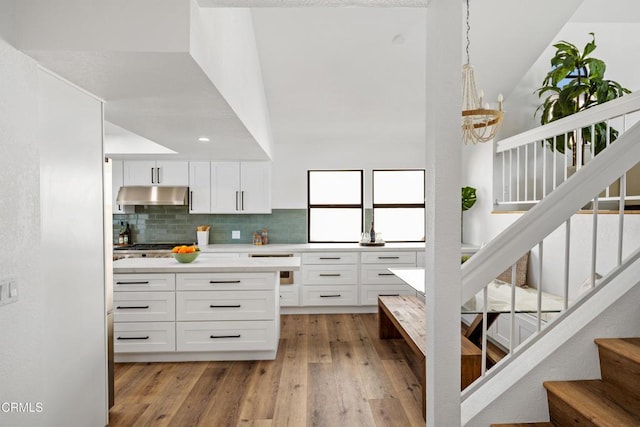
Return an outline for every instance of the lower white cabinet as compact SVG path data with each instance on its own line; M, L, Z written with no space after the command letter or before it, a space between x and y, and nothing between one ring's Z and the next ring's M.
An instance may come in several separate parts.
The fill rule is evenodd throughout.
M141 353L164 352L172 352L176 350L176 333L175 322L114 322L114 353Z
M304 253L302 259L302 306L349 306L358 304L358 266L359 252L323 252L321 253Z
M299 291L300 287L296 284L291 285L280 285L279 290L279 303L280 307L292 307L300 305L300 293Z
M524 313L515 314L514 348L516 347L537 331L537 319L532 315ZM488 336L506 348L510 348L511 315L507 313L500 314L488 332Z
M134 322L139 321L143 322L160 321L174 321L176 308L175 303L175 292L115 292L113 309L114 315L114 322Z
M178 321L226 320L270 320L274 318L275 295L273 291L254 291L250 292L232 291L196 291L188 292L177 292L177 302Z
M304 306L333 306L356 305L358 304L358 287L354 285L350 285L346 286L303 286L303 293L302 297Z
M416 295L416 291L388 270L391 268L416 268L416 252L410 251L371 251L362 254L361 258L360 273L360 305L368 306L377 305L379 296Z
M259 358L275 357L279 336L278 290L280 286L276 273L200 273L152 274L114 274L114 282L117 290L114 294L114 351L120 354L135 353L138 361L141 353L164 353L160 357L170 360L189 360L193 358L219 357L219 355L189 356L190 352L223 352L266 351ZM229 358L252 358L253 354L245 355L234 353ZM174 356L166 355L173 352Z
M177 322L177 351L191 352L196 351L236 351L259 350L275 350L277 345L275 320L268 321L246 321L190 322Z

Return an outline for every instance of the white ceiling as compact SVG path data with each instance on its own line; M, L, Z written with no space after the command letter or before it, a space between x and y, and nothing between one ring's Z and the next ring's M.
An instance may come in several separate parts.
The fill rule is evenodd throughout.
M423 143L424 135L426 51L425 9L405 7L367 8L316 7L290 8L267 7L252 9L255 34L275 144L303 144L331 140L335 142L364 141L368 139ZM19 28L11 37L17 45L53 71L106 100L106 118L112 123L191 158L254 159L266 158L266 154L203 71L188 53L188 2L160 1L136 0L135 12L142 17L127 33L119 26L115 40L104 36L111 26L96 9L80 7L80 0L32 0L28 6L16 0ZM490 101L500 93L509 94L575 11L582 0L538 0L485 0L471 2L471 61L475 66L479 82ZM632 0L610 0L604 13L601 0L586 0L573 19L591 22L601 15L608 22L638 21L640 3ZM224 0L198 0L202 6L224 6ZM422 4L425 0L395 0L398 5ZM198 142L196 138L207 135L213 140L209 145ZM291 4L292 0L272 0L268 5ZM294 3L306 5L326 2L310 0ZM390 0L377 2L388 6L395 2ZM154 10L150 17L144 17L145 10ZM246 0L248 6L256 4L254 0ZM630 8L631 14L624 12L622 7Z

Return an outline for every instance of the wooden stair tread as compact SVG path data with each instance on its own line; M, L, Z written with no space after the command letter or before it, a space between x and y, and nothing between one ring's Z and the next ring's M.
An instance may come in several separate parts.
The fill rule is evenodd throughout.
M605 348L635 363L640 364L640 338L605 338L601 339L596 339L595 342L599 347Z
M613 427L632 426L636 427L640 425L640 399L628 394L603 380L581 380L579 381L550 381L543 384L550 396L555 396L588 419L596 426L609 426ZM552 420L555 420L552 413Z

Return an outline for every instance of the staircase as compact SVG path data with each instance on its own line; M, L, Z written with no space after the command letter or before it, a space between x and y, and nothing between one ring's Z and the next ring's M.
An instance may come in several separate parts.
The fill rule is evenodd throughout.
M566 426L640 427L640 338L612 338L610 339L595 339L599 351L601 374L601 380L551 381L543 383L547 393L551 422L504 424L492 424L492 427L543 426L559 427Z

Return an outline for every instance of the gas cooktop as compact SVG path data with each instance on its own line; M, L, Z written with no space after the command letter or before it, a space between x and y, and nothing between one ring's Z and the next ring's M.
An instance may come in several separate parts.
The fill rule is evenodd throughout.
M139 243L130 245L126 245L114 246L114 251L151 251L166 250L170 250L174 247L184 245L188 246L193 244L192 242L186 243L182 243Z

